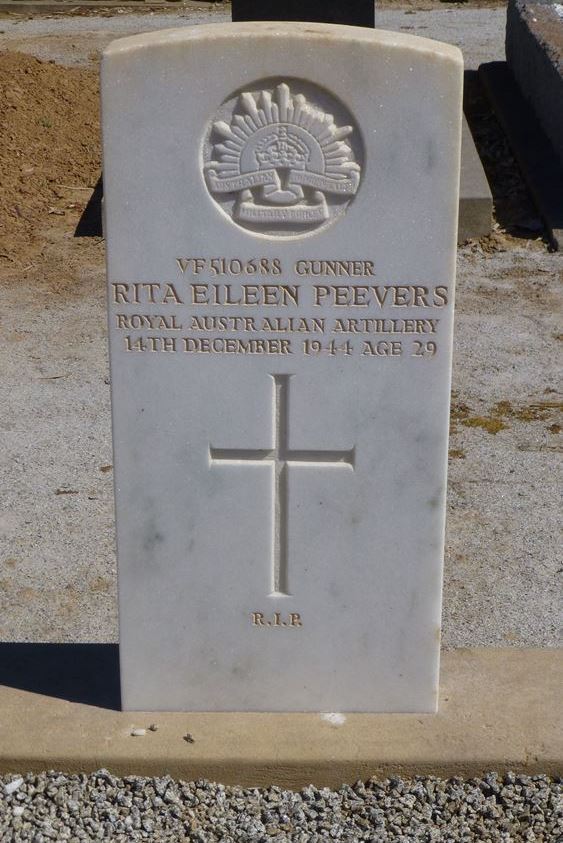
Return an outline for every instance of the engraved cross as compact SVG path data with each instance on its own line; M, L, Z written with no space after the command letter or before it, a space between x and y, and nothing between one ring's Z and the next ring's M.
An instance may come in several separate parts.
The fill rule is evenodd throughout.
M272 548L271 579L271 596L289 596L288 582L288 470L290 466L317 468L348 467L354 470L355 448L343 451L327 450L291 450L288 443L289 435L289 382L291 375L272 375L273 387L273 447L269 449L238 449L209 447L210 463L236 466L244 463L255 466L269 466L272 470L273 491Z

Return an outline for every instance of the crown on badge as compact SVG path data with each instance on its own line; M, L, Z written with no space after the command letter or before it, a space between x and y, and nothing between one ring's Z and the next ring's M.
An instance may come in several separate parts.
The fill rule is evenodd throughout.
M287 83L279 83L273 91L263 90L257 93L244 92L239 96L231 121L220 120L213 122L213 132L222 139L213 144L213 156L207 167L212 168L219 178L228 179L255 168L266 169L286 168L322 173L334 179L347 179L352 171L360 172L351 147L345 140L354 131L352 126L337 126L333 116L307 101L303 94L293 95Z
M285 126L280 126L270 135L260 142L255 154L258 164L262 167L304 169L310 156L310 152L306 144L301 140Z

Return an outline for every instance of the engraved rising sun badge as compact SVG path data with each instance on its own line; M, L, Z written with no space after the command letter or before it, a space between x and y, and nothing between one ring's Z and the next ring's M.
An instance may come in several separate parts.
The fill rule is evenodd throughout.
M341 214L360 186L361 169L350 140L356 129L351 125L337 125L334 115L309 101L303 93L292 94L288 84L282 83L269 90L241 93L233 102L224 119L214 120L210 134L205 172L206 184L211 194L238 224L251 230L281 236L290 236L314 230Z

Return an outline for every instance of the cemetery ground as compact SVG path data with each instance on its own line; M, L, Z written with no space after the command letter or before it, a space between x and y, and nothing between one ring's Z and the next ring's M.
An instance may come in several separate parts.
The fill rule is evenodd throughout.
M80 223L101 173L98 114L98 50L115 36L155 26L155 17L126 15L115 18L52 18L0 23L0 91L5 104L0 151L2 234L0 254L3 337L3 417L4 536L0 635L2 640L110 642L117 640L109 403L104 288L104 244L95 213ZM557 478L555 469L560 451L561 399L556 376L562 336L558 316L562 255L550 252L507 143L475 79L466 79L469 118L494 192L496 217L492 236L459 247L453 385L443 646L447 648L479 646L553 647L557 642ZM447 19L451 43L466 41L465 60L469 69L502 52L502 14L490 10L464 24L471 10L385 14L386 25L440 38L447 34L437 15ZM191 22L191 17L164 16L157 25ZM482 53L482 38L488 39L489 56Z
M84 215L101 172L98 113L98 62L100 49L115 37L151 28L225 19L225 11L202 11L199 3L186 10L152 15L86 15L29 19L5 16L0 23L0 195L0 273L2 341L2 496L0 568L0 641L105 645L117 641L112 465L104 276L104 244L93 212ZM561 350L560 298L563 258L552 253L509 148L474 74L480 62L503 59L504 9L496 4L444 7L429 3L382 4L377 25L449 41L462 47L466 63L466 111L495 199L495 223L491 236L459 246L444 594L443 646L445 667L454 675L453 654L463 648L466 672L475 671L465 690L472 700L487 695L479 669L483 662L513 678L504 686L505 698L485 738L491 742L510 727L510 718L530 680L540 687L554 667L553 648L558 646L559 506L562 400L557 374ZM479 840L556 840L552 786L547 779L481 779L471 784L389 784L338 793L311 791L295 799L289 793L221 791L202 784L190 789L166 780L122 783L105 774L95 779L29 779L2 797L9 808L0 824L1 839L67 839L47 830L26 832L32 790L92 801L113 789L138 808L131 827L117 828L100 808L107 840L180 839L180 820L187 839L214 840L209 823L234 839L314 840L335 827L342 840L395 839L392 834L422 834L433 800L450 804L452 835L466 823ZM5 696L12 721L2 715L2 736L16 732L19 740L52 728L54 714L45 714L41 696L26 695L27 716L19 714L19 689L48 693L53 664L46 650L36 658L37 683L29 675ZM182 770L181 754L195 753L213 721L187 715L185 729L175 744L173 770ZM122 736L124 768L147 753L140 743L159 739L167 730L132 737L129 726L149 727L130 714ZM545 771L530 756L521 766L534 774L555 773L562 751L554 744L544 748ZM96 677L97 697L75 690L67 699L104 706L112 680L108 673ZM421 808L420 828L410 816L377 814L385 800ZM89 732L107 728L107 722L85 717L67 728L87 744ZM305 837L290 837L292 816L302 810ZM47 769L53 756L45 755L43 767L30 750L30 765L10 770ZM85 665L106 672L113 659L86 660ZM338 722L325 721L322 741L338 734ZM558 718L554 694L549 703L548 732ZM274 768L270 780L291 781L292 774ZM374 820L381 837L360 836ZM103 741L88 756L103 764ZM462 809L467 794L484 811ZM256 729L265 743L273 720ZM230 815L245 806L243 827ZM94 839L95 828L86 824L83 839ZM57 717L64 717L66 702L58 701ZM518 663L513 675L497 667ZM513 802L532 806L526 814L513 806ZM0 658L8 657L9 643L0 646ZM220 777L220 746L214 768ZM160 803L182 811L178 818ZM214 815L216 801L226 809ZM447 709L448 679L442 704ZM326 768L321 776L334 785Z

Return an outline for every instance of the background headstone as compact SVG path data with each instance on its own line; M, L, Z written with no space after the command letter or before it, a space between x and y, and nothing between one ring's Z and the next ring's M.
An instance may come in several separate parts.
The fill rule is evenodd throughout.
M479 67L479 74L512 149L542 221L552 248L561 250L563 243L563 110L563 5L549 0L511 0L508 4L505 42L506 62L486 62Z
M299 21L320 22L370 27L374 27L374 0L348 0L344 3L337 0L263 0L232 0L232 18L234 22L255 21Z
M507 62L524 96L532 106L563 167L563 4L552 2L531 2L527 0L509 0L507 12L506 45Z
M434 711L437 694L461 114L462 62L457 48L399 34L327 26L265 23L203 26L123 39L108 47L103 60L103 129L119 573L122 690L125 709Z

